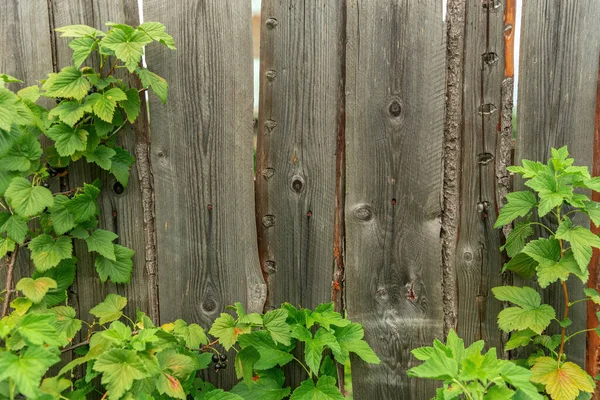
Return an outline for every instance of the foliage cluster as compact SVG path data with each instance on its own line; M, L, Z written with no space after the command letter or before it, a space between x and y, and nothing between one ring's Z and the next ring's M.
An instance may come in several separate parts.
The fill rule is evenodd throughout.
M344 399L337 386L337 363L347 363L351 352L368 363L379 363L379 359L363 338L363 328L334 311L333 304L322 304L314 310L299 309L289 304L263 314L247 313L239 302L215 320L208 334L198 325L179 320L158 327L140 310L134 320L122 314L128 299L112 293L90 311L94 320L79 319L77 310L69 306L67 291L74 281L77 267L73 241L82 241L95 257L95 267L101 282L128 283L131 276L133 251L117 243L118 235L98 227L100 182L86 183L82 186L56 192L56 177L67 179L67 167L73 162L93 163L110 174L125 189L134 157L118 144L118 134L139 117L142 105L141 95L149 88L165 103L168 86L165 80L141 65L144 46L156 41L174 50L174 41L161 23L147 22L136 28L122 24L108 23L107 33L82 24L56 29L70 39L74 64L48 76L41 86L31 86L14 93L5 86L20 80L0 73L0 254L7 262L7 285L0 295L4 306L0 323L0 399L84 399L99 390L103 398L118 399L189 398L208 400L263 399ZM234 372L241 381L228 392L218 389L197 374L214 363L215 373L227 368L227 353L234 353ZM286 386L282 367L294 361L305 370L307 378L295 391ZM12 275L18 254L29 255L35 268L33 276L22 278L13 288ZM78 354L54 376L48 376L51 366L60 366L61 354ZM304 361L295 357L303 349ZM114 74L123 68L129 74ZM86 61L99 67L82 66Z
M498 300L511 304L498 314L498 327L511 335L504 350L511 351L525 346L529 357L513 362L496 360L494 348L484 355L479 354L484 342L477 342L464 351L454 333L450 333L446 347L436 340L435 346L413 350L415 357L426 362L410 371L413 376L445 381L444 388L439 389L437 399L450 399L462 396L469 399L541 399L547 397L554 400L589 399L596 386L594 381L580 366L567 360L565 345L576 336L594 330L600 337L600 328L581 329L571 333L572 321L568 318L571 307L589 302L600 304L600 296L595 289L587 288L574 301L570 296L566 282L572 276L587 284L593 248L600 248L600 238L586 227L573 222L582 214L596 226L600 226L600 203L591 200L581 189L600 191L600 177L592 177L587 167L574 165L566 146L559 149L552 149L552 156L546 164L523 159L522 165L509 167L509 171L525 178L525 186L531 189L507 194L507 202L500 211L495 228L515 223L502 248L511 258L502 271L510 271L530 279L534 278L541 290L552 284L561 284L565 307L561 317L551 305L543 304L540 293L533 287L502 286L491 289ZM522 386L527 379L539 389L533 393L530 386ZM555 328L559 333L550 334ZM511 373L506 375L507 367Z

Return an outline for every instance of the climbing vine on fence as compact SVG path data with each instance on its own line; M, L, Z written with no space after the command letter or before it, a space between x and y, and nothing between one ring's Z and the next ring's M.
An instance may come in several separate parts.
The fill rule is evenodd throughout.
M337 363L347 363L351 352L368 363L379 363L379 359L363 338L363 328L334 311L333 304L322 304L314 310L299 309L289 304L263 314L247 313L239 302L216 319L207 335L203 327L180 320L159 326L141 311L132 319L122 313L128 299L112 293L90 311L92 319L78 318L76 310L68 305L67 290L74 282L77 266L73 242L82 241L94 258L95 268L101 281L127 284L131 279L133 250L116 243L119 235L99 227L101 183L97 180L68 190L52 190L55 177L67 178L69 164L76 162L94 164L111 174L124 189L129 184L129 171L136 159L117 143L124 127L134 123L142 110L141 96L148 88L165 103L167 99L167 82L141 64L144 47L155 41L175 51L174 41L161 23L147 22L135 28L125 24L107 23L107 32L83 25L68 26L55 30L71 40L69 46L73 51L73 64L49 75L42 83L13 92L8 86L20 80L0 73L0 257L6 259L6 284L0 295L2 314L0 321L0 398L14 399L23 396L34 399L84 399L96 390L102 398L120 399L185 398L206 399L281 399L291 395L291 399L343 399L337 384ZM227 368L232 349L235 373L241 382L228 393L198 377L197 372L212 366L215 374ZM282 366L292 362L305 371L307 378L295 391L285 385ZM17 257L30 257L35 269L32 276L13 282ZM49 369L60 362L64 353L79 355L53 376L47 376ZM304 349L303 360L297 358L294 351L302 342Z

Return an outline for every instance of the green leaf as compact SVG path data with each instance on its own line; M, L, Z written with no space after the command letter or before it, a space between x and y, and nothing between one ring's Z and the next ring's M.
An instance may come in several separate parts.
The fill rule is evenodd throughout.
M132 387L134 381L142 379L149 376L143 363L135 351L131 350L114 349L100 355L94 364L93 369L102 373L102 384L106 386L111 398L118 399L127 391Z
M91 235L85 239L87 245L88 251L95 251L104 257L112 261L116 261L115 251L115 247L112 241L118 238L118 235L113 232L101 229L96 229Z
M120 88L113 88L103 93L94 93L88 96L86 103L93 105L93 111L97 116L106 122L112 123L118 100L119 101L127 100L127 95Z
M166 103L168 91L168 85L167 81L163 78L145 68L139 68L135 70L141 81L144 88L151 88L163 103Z
M186 400L187 397L179 379L174 376L169 374L164 373L159 375L156 381L156 388L159 393L167 396L170 398L177 398L182 400Z
M38 388L42 378L48 369L53 365L61 361L56 349L37 346L33 346L27 348L20 357L11 352L0 352L0 381L11 379L21 393L30 398L36 398L39 392Z
M46 294L50 289L57 288L57 282L50 278L46 277L42 277L35 279L25 277L20 280L16 285L16 289L21 291L26 297L34 303L40 303Z
M597 290L596 290L592 288L584 288L584 293L590 300L596 304L600 304L600 295Z
M506 244L501 247L501 251L505 249L509 257L514 257L523 250L525 244L525 240L533 234L533 229L530 222L518 222L508 236L506 240Z
M0 129L10 131L12 125L15 117L18 98L14 93L4 87L0 87Z
M329 348L337 355L341 354L342 351L336 337L331 331L323 327L319 328L315 333L314 337L308 329L300 325L295 325L291 336L305 343L305 360L312 373L318 375L324 349Z
M130 153L123 149L119 147L114 147L115 155L111 159L111 165L110 172L114 175L118 182L122 184L124 188L127 187L129 178L129 170L135 161L135 159Z
M134 251L126 247L116 244L114 246L115 261L111 260L103 256L97 256L95 260L95 266L102 282L104 282L109 279L115 283L129 283L133 266L132 258L135 253Z
M550 395L553 400L575 400L580 392L586 392L593 393L595 385L591 377L584 372L579 366L571 362L560 364L555 360L549 357L538 357L531 369L532 372L531 381L545 386L546 392Z
M51 127L46 133L46 136L55 141L56 150L61 157L67 157L72 155L79 151L85 151L89 133L85 130L79 128L75 129L64 123L60 123Z
M362 325L355 323L349 325L344 327L336 327L334 333L340 347L340 353L334 354L338 362L343 363L348 359L350 351L356 354L365 362L375 364L379 364L380 360L368 344L363 340L364 332Z
M85 61L89 57L96 47L97 43L95 39L88 37L84 37L82 38L78 38L73 40L69 43L69 47L74 51L72 57L75 67L79 68Z
M316 386L311 378L303 381L299 387L295 389L289 400L344 400L344 396L339 391L336 385L336 381L334 378L327 376L323 376L318 379Z
M508 351L524 346L528 345L531 341L533 337L537 335L534 331L528 329L526 330L513 332L510 337L510 338L506 344L505 350Z
M519 253L506 263L502 269L502 272L507 271L511 271L516 273L529 279L535 274L535 269L538 265L538 262L524 253Z
M75 257L70 259L62 260L57 267L41 272L36 270L32 276L35 279L42 277L47 277L52 279L57 282L57 288L49 290L45 297L45 303L48 308L64 302L67 297L66 290L73 284L75 276L76 261Z
M535 386L529 381L532 373L528 370L509 361L503 361L502 366L500 369L499 373L502 378L511 385L527 396L526 399L531 400L544 400L545 397L539 394Z
M148 35L152 39L161 43L165 45L172 50L176 50L175 44L173 38L165 32L166 27L162 24L157 22L146 22L141 24L138 28L138 30L142 31Z
M60 339L55 327L56 321L56 316L52 314L34 314L30 313L25 315L19 323L18 330L20 334L28 345L40 345L61 346L66 344L64 340Z
M66 204L70 201L68 197L59 194L55 196L54 201L54 206L50 210L50 214L52 223L54 230L57 234L62 235L69 231L75 227L75 218L73 214L67 209Z
M100 145L92 152L87 151L85 156L88 162L92 162L95 163L103 169L106 170L111 170L112 166L112 159L116 154L115 150L104 145Z
M56 32L62 33L61 37L72 37L76 38L85 37L100 37L105 35L105 33L92 27L85 25L68 25L70 26L65 26L55 29Z
M9 171L17 171L24 172L28 171L32 168L36 168L42 155L42 151L41 146L36 136L27 132L20 132L18 138L15 138L7 152L0 158L0 170Z
M265 329L270 333L273 340L277 343L281 343L288 346L292 343L290 341L291 337L291 328L286 322L288 315L287 311L283 309L277 309L267 312L264 316L263 321Z
M69 126L72 127L84 116L86 112L88 113L92 111L92 105L86 102L82 104L78 101L74 100L64 100L48 112L50 117L57 117L63 122Z
M174 326L173 333L175 336L180 337L185 341L187 347L191 349L198 349L202 345L207 345L209 341L205 333L203 328L196 324L188 324L183 320L179 319L174 322Z
M529 191L522 191L518 192L513 192L506 195L508 203L502 207L494 228L499 228L510 223L517 218L527 215L536 204L537 202L534 194Z
M131 88L125 92L127 97L126 100L119 101L119 105L125 112L130 123L134 123L138 116L140 112L141 103L140 96L137 89Z
M90 313L99 319L99 323L103 324L117 320L123 315L122 311L125 307L127 303L127 298L114 294L109 294L104 301L100 303L90 310Z
M129 33L119 28L113 28L108 33L101 41L101 46L108 49L113 50L118 58L124 61L127 68L131 73L135 71L138 64L141 61L143 53L143 47L152 41L150 37L144 33L136 30Z
M84 76L82 72L72 65L64 68L58 73L51 73L42 87L45 91L44 95L48 97L57 98L73 98L77 100L83 99L87 94L90 87L90 83Z
M585 203L584 201L584 206L583 211L588 215L590 219L596 227L600 226L600 204L599 202L591 201L586 201Z
M236 394L226 392L220 389L216 389L218 390L212 390L207 393L200 399L205 400L244 400L243 398Z
M49 146L45 148L46 156L46 160L49 165L53 167L57 167L64 168L68 166L71 160L71 157L61 157L54 146Z
M67 259L71 258L73 249L71 239L65 236L59 236L56 240L51 236L47 234L44 234L32 239L28 247L31 252L31 258L34 262L36 269L40 271L44 271L49 269L58 265L61 260Z
M209 332L209 334L219 339L219 343L228 351L237 341L239 335L245 334L250 332L250 326L236 326L236 323L234 319L231 315L225 313L221 313L219 318L215 320Z
M260 355L256 349L252 347L246 347L237 353L234 364L237 378L242 379L245 384L250 387L252 383L253 370L254 364L260 359Z
M592 247L600 248L600 238L589 230L581 226L572 226L571 220L566 216L564 221L558 228L555 235L557 239L567 240L570 244L575 258L582 272L587 269L592 255Z
M12 239L17 243L22 244L26 238L28 230L27 223L27 219L24 218L17 215L10 215L10 217L3 222L5 223L0 223L0 232L6 232L8 237Z
M15 243L12 239L3 237L4 236L0 236L0 257L4 257L8 252L13 252L15 248Z
M12 180L5 193L5 196L9 204L19 216L29 217L41 213L46 207L50 208L53 206L54 200L51 191L41 186L33 186L26 178L17 177Z
M550 305L541 305L541 298L538 292L528 287L502 286L491 289L493 293L498 300L505 301L510 301L519 307L510 307L501 311L498 316L498 322L500 329L506 332L514 330L521 330L530 329L539 334L545 329L555 317L555 311Z
M50 309L57 317L56 326L58 333L64 333L68 339L72 339L81 328L82 326L82 321L76 318L76 311L72 307L66 306L57 306Z
M242 349L252 347L257 350L260 356L259 360L255 363L254 368L256 370L266 370L274 367L277 365L283 366L293 360L293 355L289 353L289 348L278 345L273 341L268 332L264 331L255 331L251 333L240 335L238 341Z
M75 216L75 222L78 223L87 221L99 214L99 207L97 203L96 198L88 194L84 193L85 194L77 194L69 201L65 203L65 206L69 212Z
M281 400L287 398L290 393L290 387L283 388L273 379L266 377L261 377L255 382L250 381L250 385L247 385L242 381L231 389L231 393L239 395L245 400Z
M545 288L550 284L560 279L566 281L571 273L577 275L583 282L587 282L588 278L587 268L583 275L575 259L571 250L568 250L562 258L557 263L551 264L540 264L537 268L539 287Z

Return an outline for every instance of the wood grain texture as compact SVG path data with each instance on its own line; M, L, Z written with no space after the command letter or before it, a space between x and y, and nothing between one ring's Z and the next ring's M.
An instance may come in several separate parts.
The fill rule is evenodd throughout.
M126 313L133 317L137 308L148 313L148 295L144 253L143 215L137 168L132 167L128 186L122 194L117 194L113 189L116 180L108 173L95 166L86 164L83 160L73 164L69 169L69 186L73 188L100 178L103 188L100 199L101 210L100 227L114 232L119 235L118 243L132 249L136 252L131 280L131 283L126 285L101 282L95 269L93 255L89 254L83 241L75 241L75 254L79 260L75 289L79 304L80 319L88 320L92 318L87 312L105 298L108 293L116 293L128 298ZM85 24L107 31L105 23L110 21L129 24L135 26L139 24L138 4L136 0L104 0L100 1L84 0L54 0L50 3L52 7L52 20L55 28L73 24ZM71 50L68 46L69 40L56 35L54 57L58 69L71 64ZM136 140L133 130L129 126L119 132L120 145L133 154ZM97 66L97 60L89 60L87 64ZM126 77L125 73L119 72L117 76Z
M428 381L407 378L405 370L417 364L410 354L412 348L427 344L443 335L443 311L441 293L441 257L440 220L442 201L442 155L444 112L445 39L441 2L393 0L356 0L348 2L347 16L346 99L346 296L348 317L364 324L367 339L383 362L377 366L368 366L355 359L353 365L353 396L358 399L422 399L432 397L434 385Z
M496 322L502 304L494 298L490 289L502 285L502 262L499 250L502 232L493 228L498 207L496 200L496 180L495 159L497 152L498 124L502 100L501 91L504 74L504 17L502 9L495 10L482 6L481 0L470 0L466 5L463 75L462 127L460 137L461 146L459 195L460 201L457 236L456 261L458 304L458 332L467 344L484 338L486 345L501 350L501 335Z
M600 3L596 0L584 0L575 2L552 0L532 0L523 3L518 108L518 122L516 164L522 159L545 161L550 157L550 148L567 145L577 164L592 166L592 158L594 134L594 114L600 44L600 32L597 28L597 22L600 17ZM585 335L580 335L568 343L565 350L570 359L580 365L585 363ZM560 286L544 292L543 299L561 311L564 306ZM586 324L586 314L583 309L573 309L569 317L573 322L572 329L583 329ZM569 291L573 299L582 297L582 283L571 279L569 283ZM515 184L522 185L520 178Z
M156 208L161 318L165 322L179 318L207 327L230 304L240 300L250 311L262 311L266 295L266 288L261 273L257 250L253 182L252 119L253 86L252 77L251 5L249 0L204 1L189 0L167 3L161 0L146 0L144 4L145 20L161 20L173 35L178 48L176 52L154 47L147 50L147 67L169 81L169 99L166 107L150 94L151 153L156 192ZM232 368L210 378L218 386L229 386L233 380Z
M344 46L341 36L345 28L342 19L342 2L267 0L262 2L261 69L261 100L259 110L259 133L258 137L256 191L260 254L264 272L268 280L268 306L277 307L284 301L309 308L330 300L330 293L333 265L337 129L337 117L341 94L339 89L343 60L339 56Z
M24 83L15 83L6 85L12 90L16 91L24 87L33 85L46 77L46 73L52 70L52 60L49 33L49 24L46 0L37 0L26 2L13 0L2 3L2 12L0 12L0 73L5 73L22 80ZM30 276L34 269L33 264L30 260L30 253L28 249L21 248L15 265L13 279L13 287L23 276ZM6 277L5 257L0 262L0 290L4 289Z

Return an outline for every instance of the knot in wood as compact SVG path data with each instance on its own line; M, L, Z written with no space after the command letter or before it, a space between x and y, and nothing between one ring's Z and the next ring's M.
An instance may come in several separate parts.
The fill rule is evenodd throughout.
M354 214L357 219L361 221L370 221L373 217L373 212L370 207L371 206L365 205L360 205L362 206L358 206L354 211Z
M483 104L478 107L478 111L480 115L489 115L493 114L497 111L497 107L494 104L488 103L487 104Z
M270 120L265 121L264 125L269 134L270 133L271 133L273 129L277 127L277 122L273 120L269 119Z
M277 272L277 265L275 261L271 260L266 260L263 265L264 267L264 271L270 275L271 275Z
M477 202L477 211L480 213L487 211L487 210L489 207L489 202L487 201Z
M274 70L268 70L265 74L266 76L269 81L273 81L277 76L277 72Z
M124 188L122 184L119 182L115 182L113 186L113 190L115 194L119 195L123 193L124 192Z
M483 0L482 3L483 8L486 9L493 10L491 11L498 10L502 5L501 0Z
M395 118L396 117L400 116L401 112L401 107L400 103L396 100L393 100L390 104L388 108L388 111L391 116Z
M486 152L487 153L481 153L477 155L477 162L482 165L486 165L490 163L494 158L494 155Z
M269 228L274 226L276 217L273 215L265 215L262 219L263 226L266 228Z
M266 168L262 170L262 175L266 181L270 179L274 176L275 172L275 169L271 168Z
M482 55L482 60L485 64L490 65L490 66L494 64L499 60L499 56L496 53L492 52L487 52Z
M292 190L296 193L300 193L303 191L304 185L304 180L301 176L297 175L294 175L292 179L291 186Z
M211 298L207 299L202 303L202 308L205 312L210 313L217 309L217 304L215 300Z
M278 23L277 19L273 18L268 18L266 21L266 25L269 30L271 30L277 27Z
M472 261L473 259L473 254L471 252L467 251L466 250L463 254L463 259L468 262Z

